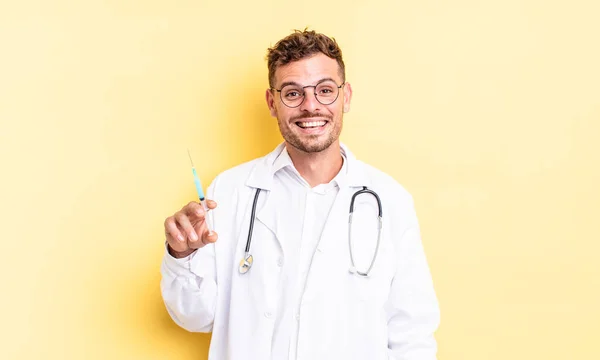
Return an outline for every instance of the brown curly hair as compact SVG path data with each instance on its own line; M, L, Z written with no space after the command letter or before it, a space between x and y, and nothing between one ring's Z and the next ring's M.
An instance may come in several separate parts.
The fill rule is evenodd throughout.
M339 66L339 72L343 82L345 81L345 66L342 57L342 52L335 39L319 33L305 29L304 31L296 30L291 34L277 42L273 47L269 48L267 53L269 86L273 89L276 68L287 64L313 55L318 53L322 53L327 56L336 60Z

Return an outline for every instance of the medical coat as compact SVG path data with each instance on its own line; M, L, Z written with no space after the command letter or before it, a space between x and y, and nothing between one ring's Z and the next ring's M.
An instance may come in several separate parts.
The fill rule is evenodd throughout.
M345 145L340 144L347 160L347 175L339 190L306 274L297 320L293 350L286 359L303 360L337 359L352 360L436 360L437 345L434 334L439 324L439 308L430 273L420 236L419 226L411 195L393 178L355 158ZM206 246L184 259L175 259L165 252L161 268L161 292L168 312L176 324L191 332L213 332L208 360L260 360L273 359L271 353L277 300L281 284L278 263L286 257L278 219L285 214L285 209L277 201L277 194L273 192L273 162L284 148L283 142L268 155L237 166L218 175L207 190L207 198L217 201L218 207L210 212L208 221L219 235L218 242ZM248 273L240 274L238 270L246 246L253 199L257 188L262 189L257 206L251 246L254 264ZM380 244L377 249L377 204L370 195L361 195L355 199L352 229L349 228L349 212L352 195L366 186L377 193L382 203L383 221ZM349 229L352 233L352 251L357 269L367 270L375 252L377 256L369 277L361 277L350 272Z

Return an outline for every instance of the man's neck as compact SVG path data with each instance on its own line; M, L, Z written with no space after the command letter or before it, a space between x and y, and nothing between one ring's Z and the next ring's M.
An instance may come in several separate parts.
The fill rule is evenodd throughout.
M338 174L342 167L343 161L340 149L339 141L335 141L328 149L318 153L306 153L286 144L286 148L295 167L302 177L308 182L311 187L328 183Z

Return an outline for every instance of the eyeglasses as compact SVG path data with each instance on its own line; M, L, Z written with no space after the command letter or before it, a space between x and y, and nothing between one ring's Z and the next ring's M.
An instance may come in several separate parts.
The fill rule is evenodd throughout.
M294 83L285 85L280 89L270 89L279 92L282 103L288 107L293 108L299 107L304 101L306 97L305 88L314 88L314 94L318 102L324 105L329 105L336 101L339 95L339 89L344 86L345 82L338 86L333 80L325 79L315 85L307 86L303 86Z

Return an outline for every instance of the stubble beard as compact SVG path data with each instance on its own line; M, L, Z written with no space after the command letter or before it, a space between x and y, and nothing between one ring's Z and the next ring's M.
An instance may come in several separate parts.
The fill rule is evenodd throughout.
M339 138L341 131L343 122L341 116L339 120L333 120L331 117L319 116L328 118L328 122L325 126L332 126L331 130L327 135L326 139L318 142L319 135L299 136L301 135L293 131L291 127L298 126L294 123L302 118L295 118L288 123L282 123L282 120L278 118L278 123L282 136L287 143L299 150L306 153L314 153L321 152L327 149Z

